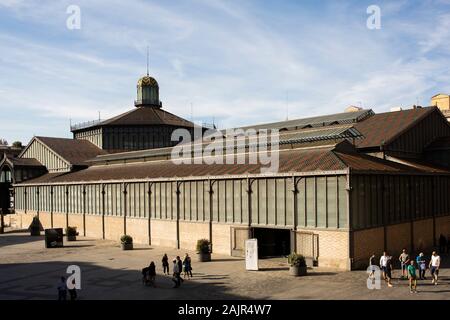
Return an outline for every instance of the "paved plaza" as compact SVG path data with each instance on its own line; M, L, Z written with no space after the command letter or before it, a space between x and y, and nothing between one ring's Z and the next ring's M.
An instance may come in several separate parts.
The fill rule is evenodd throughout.
M171 277L162 275L161 258L165 252L171 258L177 255L184 256L185 250L137 245L133 251L122 251L117 242L81 237L75 242L65 242L65 248L45 249L43 236L32 237L25 231L9 230L6 234L0 235L0 299L48 299L53 300L57 298L57 286L60 276L64 275L68 266L75 264L81 267L81 289L78 293L80 299L273 299L450 299L450 270L448 266L448 256L442 255L444 266L441 270L439 286L431 285L431 281L419 281L418 294L410 294L406 280L398 280L399 270L394 271L394 288L388 288L383 282L380 290L368 290L366 284L367 274L363 271L341 272L331 269L319 268L309 269L307 277L295 277L289 276L285 259L260 259L260 271L246 271L244 259L220 255L213 255L213 261L206 263L196 263L195 251L188 252L193 258L193 279L185 281L181 288L173 290ZM148 265L150 261L155 261L158 275L156 288L142 286L141 281L141 269Z

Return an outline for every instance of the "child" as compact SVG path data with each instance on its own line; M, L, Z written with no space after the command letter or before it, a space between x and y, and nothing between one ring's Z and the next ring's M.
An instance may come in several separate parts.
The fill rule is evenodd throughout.
M412 259L410 262L410 263L407 268L407 271L409 282L410 293L417 293L417 283L416 268Z

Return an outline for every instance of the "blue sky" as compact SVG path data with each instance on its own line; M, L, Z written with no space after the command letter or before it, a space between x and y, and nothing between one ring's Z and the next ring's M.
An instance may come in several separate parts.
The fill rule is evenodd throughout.
M150 72L160 83L160 97L166 110L195 121L215 122L222 128L281 120L301 117L340 112L349 105L356 105L382 112L397 106L428 105L431 96L439 92L450 93L450 0L400 1L233 1L203 0L181 1L46 1L0 0L0 136L11 142L17 140L28 142L33 135L70 137L69 124L98 118L98 111L103 119L130 110L135 99L137 79L146 72L146 46L150 47ZM381 30L371 30L366 27L367 7L373 3L381 8ZM81 30L69 30L66 26L68 5L78 5L81 10Z

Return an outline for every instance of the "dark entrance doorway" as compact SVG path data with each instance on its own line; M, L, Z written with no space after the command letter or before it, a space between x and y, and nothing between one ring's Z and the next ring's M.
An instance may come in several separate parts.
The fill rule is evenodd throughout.
M271 257L284 256L289 255L291 250L290 245L290 230L282 229L257 228L253 228L253 237L258 240L258 256L262 258L267 257Z

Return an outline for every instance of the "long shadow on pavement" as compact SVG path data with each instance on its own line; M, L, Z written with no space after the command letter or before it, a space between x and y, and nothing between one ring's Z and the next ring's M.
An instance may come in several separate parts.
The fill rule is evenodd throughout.
M194 274L194 278L189 280L186 279L180 288L174 289L171 276L157 275L156 282L156 288L149 287L142 284L141 270L115 269L84 262L73 261L69 262L59 261L50 262L7 264L0 264L0 299L19 300L27 299L52 300L57 299L57 292L56 287L61 276L70 276L66 272L68 265L78 265L81 270L81 289L78 293L80 299L85 300L121 299L128 300L162 299L166 300L181 299L243 299L250 298L229 293L224 282L214 281L208 282L208 280L221 280L227 278L223 275L205 274Z

